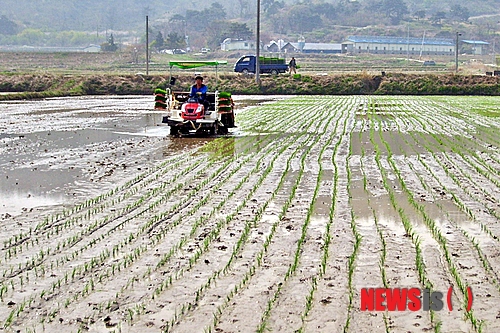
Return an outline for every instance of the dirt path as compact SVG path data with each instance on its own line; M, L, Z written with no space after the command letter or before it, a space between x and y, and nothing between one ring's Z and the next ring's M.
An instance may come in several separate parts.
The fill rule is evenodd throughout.
M238 130L223 138L168 138L168 127L160 126L161 113L152 111L151 97L53 98L36 102L0 103L0 202L2 244L0 250L0 318L3 332L52 332L265 332L496 332L500 327L496 305L500 300L499 258L500 170L498 98L480 98L321 96L285 98L243 109L238 114ZM415 288L442 292L443 311L361 311L361 288ZM448 310L447 294L451 287L452 312ZM467 310L470 289L473 293L472 311Z

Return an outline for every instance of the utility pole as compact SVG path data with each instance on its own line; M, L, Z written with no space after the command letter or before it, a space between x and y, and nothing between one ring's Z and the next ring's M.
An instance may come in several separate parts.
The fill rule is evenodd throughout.
M407 25L407 66L409 66L410 58L409 60L410 56L410 50L409 52L410 42L409 40L410 36L410 31L409 22Z
M257 17L256 38L256 57L255 76L257 85L260 87L261 83L260 78L260 0L257 0Z
M493 52L493 59L492 64L495 65L496 65L496 57L495 42L496 40L494 36L493 41L493 47L492 52L493 50L492 54Z
M149 75L149 36L148 21L148 17L146 14L146 75Z
M458 62L459 44L459 36L463 35L457 31L456 33L456 37L455 54L455 71L457 74L458 70Z

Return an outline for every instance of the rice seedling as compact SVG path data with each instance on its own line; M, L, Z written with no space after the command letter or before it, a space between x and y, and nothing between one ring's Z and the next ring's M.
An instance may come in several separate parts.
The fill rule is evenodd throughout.
M207 244L209 243L205 243L205 247ZM198 256L197 254L196 256ZM229 220L228 219L228 221L229 221Z
M454 237L459 239L487 278L486 287L492 285L500 291L491 255L491 246L499 241L495 224L499 214L493 203L500 183L498 168L500 157L487 147L499 143L494 130L476 134L477 142L467 136L474 133L474 127L454 120L450 115L458 112L452 108L441 111L436 107L426 110L426 101L401 96L391 106L385 98L335 97L336 103L318 103L323 98L299 97L278 104L264 107L261 118L242 113L246 122L241 131L252 130L252 135L241 135L242 143L234 153L224 139L209 140L211 146L162 163L103 194L39 219L39 224L31 230L21 230L3 243L2 264L3 276L0 280L0 301L26 289L32 297L23 305L19 300L9 330L18 328L17 315L31 325L25 312L35 314L29 303L47 310L38 327L53 325L51 315L62 306L70 311L93 298L93 293L98 289L104 298L92 310L91 318L99 318L105 312L110 312L112 300L121 305L121 321L132 328L142 319L139 315L156 311L154 304L167 304L164 331L183 330L188 318L202 324L206 333L228 328L232 307L239 311L245 308L238 299L247 297L269 266L277 262L285 264L283 274L270 284L269 294L256 296L262 306L258 318L251 318L257 331L276 330L274 318L282 315L289 291L300 277L306 282L299 301L288 310L294 314L297 332L314 330L321 304L318 299L328 283L322 277L336 274L336 264L340 261L342 276L335 277L335 283L345 280L346 296L339 305L342 326L347 331L359 330L355 306L357 285L365 248L376 245L374 265L382 285L389 288L393 277L401 273L393 264L394 243L386 220L379 219L378 201L372 199L382 192L406 237L402 239L412 258L409 264L415 279L424 289L436 284L435 266L428 263L429 249L440 254L444 274L456 287L456 294L464 310L468 300L466 291L471 279L460 266L461 260L452 255L457 247ZM349 210L345 211L347 189L352 197L355 189L364 192L373 234L368 235L351 202ZM300 220L291 233L296 239L289 256L278 260L275 253L286 221ZM473 312L463 312L471 330L481 332L488 327L480 307ZM224 263L211 259L220 240L230 232L230 244L224 252ZM442 331L447 319L430 311L430 323L435 332ZM351 112L360 99L369 100L370 112L359 116ZM451 222L454 216L446 213L451 203L468 223L467 227ZM337 240L343 242L352 241L343 257L333 256ZM378 324L390 331L392 316L378 316ZM481 117L464 114L459 119L489 125ZM454 233L448 235L432 209L436 209ZM184 286L187 295L164 302ZM320 222L314 219L317 206L327 213ZM347 241L331 234L338 230L346 230ZM204 272L195 284L186 283L200 271ZM318 267L309 266L303 258L312 258ZM279 217L276 221L267 221L267 214ZM373 171L382 182L373 184ZM337 225L346 212L345 226ZM348 143L356 140L361 144L355 148ZM315 104L315 110L307 109L306 103ZM221 292L228 281L233 285ZM422 191L426 194L425 201L419 197ZM36 294L29 291L39 284ZM300 108L300 112L281 112ZM303 267L311 270L305 277ZM276 119L288 119L276 125ZM328 203L318 204L320 197Z
M204 290L210 285L215 277L220 276L221 272L215 272L207 281L207 283L201 287L196 294L196 300L200 299L203 290ZM243 281L244 285L248 280L249 282L251 275L252 277L254 270L254 266L244 277L242 281ZM237 293L240 287L241 283L240 285L236 285L233 291L230 295ZM246 225L246 230L249 230L249 226L256 223L251 221ZM257 219L264 210L264 206L261 210L260 208ZM216 313L214 318L217 318L221 312ZM233 250L238 250L241 246L236 246ZM231 297L226 297L226 305L227 303ZM270 162L268 168L272 168L272 162ZM269 244L270 239L269 237L266 243ZM232 258L235 258L234 254L237 252L233 252ZM281 185L284 178L284 176L282 176L282 180L280 183ZM243 206L244 204L248 199L243 200ZM240 238L240 245L241 243L243 238ZM233 260L229 260L229 266L232 261ZM243 233L243 237L245 237L246 233ZM251 196L251 192L250 195L246 197L248 198ZM285 146L282 150L285 150ZM266 171L264 175L268 173ZM258 258L262 258L259 255ZM273 229L275 230L275 226ZM226 264L226 268L228 267Z
M454 264L446 244L446 240L432 218L430 218L423 205L414 200L415 196L406 185L406 183L394 161L392 158L389 162L398 178L403 190L407 195L409 203L415 208L415 210L421 214L424 222L430 230L433 236L442 247L446 261L448 264L451 275L453 276L463 295L467 298L466 287ZM416 246L417 251L417 268L421 281L424 281L425 277L425 270L422 264L418 264L421 262L418 258L422 258L421 246ZM481 321L478 321L472 314L468 313L468 318L470 318L473 326L477 331L481 330ZM419 237L412 234L412 238L416 239L416 245L420 244ZM388 151L391 151L389 146L384 140L384 143ZM432 311L431 313L431 319L434 318ZM438 329L439 325L434 325ZM382 136L380 140L383 140ZM391 155L389 152L389 158Z

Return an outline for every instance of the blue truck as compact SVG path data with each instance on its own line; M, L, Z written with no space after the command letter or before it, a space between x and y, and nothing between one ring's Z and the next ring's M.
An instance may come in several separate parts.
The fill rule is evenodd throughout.
M259 57L259 61L260 73L267 73L277 75L280 73L284 73L288 71L288 65L283 58L267 57ZM234 70L235 72L244 73L256 73L256 55L245 55L238 59L239 60L235 63Z

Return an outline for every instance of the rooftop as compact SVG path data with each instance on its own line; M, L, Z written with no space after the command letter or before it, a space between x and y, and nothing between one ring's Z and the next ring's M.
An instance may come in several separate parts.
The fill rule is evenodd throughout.
M305 42L304 45L303 49L306 50L341 50L341 48L342 48L340 43L334 44L336 43L309 43ZM300 44L298 43L289 43L292 45L297 49L300 49Z
M454 39L434 38L428 38L404 37L382 36L350 36L345 40L357 43L368 43L391 44L415 44L422 45L420 44L431 45L437 45L454 46L455 44Z
M462 40L462 42L467 44L482 45L489 45L489 43L484 41L467 40Z

